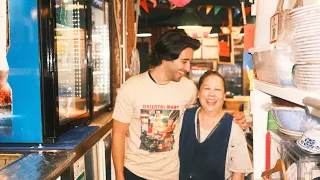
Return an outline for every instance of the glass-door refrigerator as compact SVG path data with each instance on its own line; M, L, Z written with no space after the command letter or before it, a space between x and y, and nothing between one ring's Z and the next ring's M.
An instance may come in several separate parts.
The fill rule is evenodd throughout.
M8 64L7 71L0 71L1 79L0 94L0 118L0 143L54 143L62 133L77 125L86 125L92 121L94 105L93 101L95 88L93 84L95 74L99 74L95 64L94 57L100 53L109 53L100 46L102 50L98 52L93 52L95 30L93 30L92 17L93 2L101 2L97 0L23 0L19 1L11 0L6 0L8 5L6 10L7 16L6 21L0 21L1 28L5 26L7 30L6 46L0 46L0 48L6 47L6 51L0 50L6 54L6 59L0 61ZM110 93L110 80L105 78L110 78L110 67L106 64L98 66L104 70L97 85L101 89L99 98L104 100L99 101L100 104L110 104L108 97ZM8 79L5 91L2 85L2 79ZM103 37L102 41L107 41L107 37ZM5 131L1 131L3 123ZM104 9L107 3L103 2ZM110 59L105 60L110 63Z
M54 76L47 76L45 88L53 86L49 89L58 90L58 92L50 92L51 96L47 98L50 102L55 99L49 99L56 95L58 110L58 122L60 127L64 125L64 124L77 123L74 119L81 121L81 119L89 120L91 116L90 91L90 71L92 71L90 65L90 60L88 56L88 30L88 7L85 0L54 0L54 7L51 11L55 18L49 19L49 24L40 23L40 27L48 28L48 33L46 37L41 37L42 43L47 41L46 45L42 46L43 50L50 50L46 53L41 53L47 57L42 56L42 59L46 59L48 60L47 55L51 53L53 58L49 59L49 63L42 61L44 66L44 70L51 73ZM50 111L54 108L46 108ZM46 101L42 101L45 105Z
M90 41L91 41L89 48L92 49L93 83L93 103L94 115L95 117L100 115L104 112L111 110L111 81L110 83L111 65L111 42L109 37L111 36L111 30L110 26L111 18L110 16L111 12L111 5L109 0L93 0L91 3L91 21L90 34L92 34Z

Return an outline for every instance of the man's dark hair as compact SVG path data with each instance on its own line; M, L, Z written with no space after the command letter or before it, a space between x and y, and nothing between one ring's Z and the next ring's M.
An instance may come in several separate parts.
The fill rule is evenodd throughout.
M178 58L183 50L187 48L192 48L193 50L197 50L200 46L200 41L191 37L186 34L184 30L180 29L173 29L175 30L170 30L162 34L157 41L153 47L149 59L150 64L157 66L161 64L163 60L172 61Z

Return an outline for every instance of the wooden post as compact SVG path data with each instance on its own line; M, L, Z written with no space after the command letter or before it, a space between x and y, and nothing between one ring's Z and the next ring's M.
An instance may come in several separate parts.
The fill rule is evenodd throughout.
M128 7L126 8L127 12L127 17L123 17L122 14L122 10L124 6L122 3L122 0L113 0L115 1L111 1L111 6L112 10L110 15L111 17L111 30L112 28L111 35L111 59L112 63L111 67L112 69L111 73L112 78L112 82L113 104L114 104L117 93L116 91L120 86L120 64L121 58L120 60L121 55L120 54L122 50L119 46L119 40L121 45L123 37L122 28L124 18L127 23L127 33L128 31L127 40L127 54L124 55L128 61L126 66L131 64L130 60L132 53L133 43L133 38L135 38L134 29L134 0L128 0L127 5ZM127 72L125 76L125 77L129 79L129 75ZM116 28L117 26L118 24L118 29ZM119 32L116 31L118 30Z
M228 8L228 28L231 35L232 32L233 18L232 12L232 8Z
M120 66L119 68L120 60L120 56L121 50L119 46L118 41L122 42L122 22L120 17L121 13L121 0L113 0L115 1L110 1L112 10L110 15L111 17L111 62L112 60L111 65L112 70L111 73L112 79L111 83L113 98L112 102L115 103L115 100L117 93L116 89L120 87ZM116 24L120 25L119 26L118 33L117 32ZM120 37L118 37L118 34L120 34Z
M134 4L134 0L126 0L128 1L127 4L128 7L126 7L127 9L127 16L126 20L127 24L127 59L127 63L126 63L128 67L127 68L131 67L130 66L131 62L132 52L134 45L136 36L135 31L135 17ZM130 76L130 73L129 75L128 71L125 75L127 80Z

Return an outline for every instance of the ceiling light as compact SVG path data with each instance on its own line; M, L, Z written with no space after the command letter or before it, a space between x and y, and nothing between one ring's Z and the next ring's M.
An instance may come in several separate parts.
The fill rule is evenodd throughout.
M138 32L136 36L139 37L151 37L152 35L148 29L149 28L144 27L142 27L138 29Z
M150 33L139 33L135 36L140 37L151 37L153 35Z
M183 29L192 29L201 27L202 23L202 21L197 12L196 9L192 8L186 8L185 11L179 19L180 21L179 26L176 28Z

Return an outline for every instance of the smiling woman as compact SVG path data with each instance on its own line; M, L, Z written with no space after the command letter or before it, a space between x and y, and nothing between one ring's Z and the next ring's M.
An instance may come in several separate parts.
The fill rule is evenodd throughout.
M181 129L179 146L180 168L180 179L184 180L190 178L207 180L212 179L244 179L245 174L252 172L252 167L247 148L245 137L242 130L239 125L234 122L232 116L223 110L223 105L225 100L226 94L225 82L223 76L217 72L209 70L203 74L200 78L198 86L198 98L201 106L186 110L184 115Z
M209 112L207 113L213 113L213 116L223 111L223 106L226 96L225 91L226 93L225 81L222 75L215 71L208 71L200 78L198 86L199 91L198 94L198 98L201 105L202 106L207 107L203 109L207 109Z

